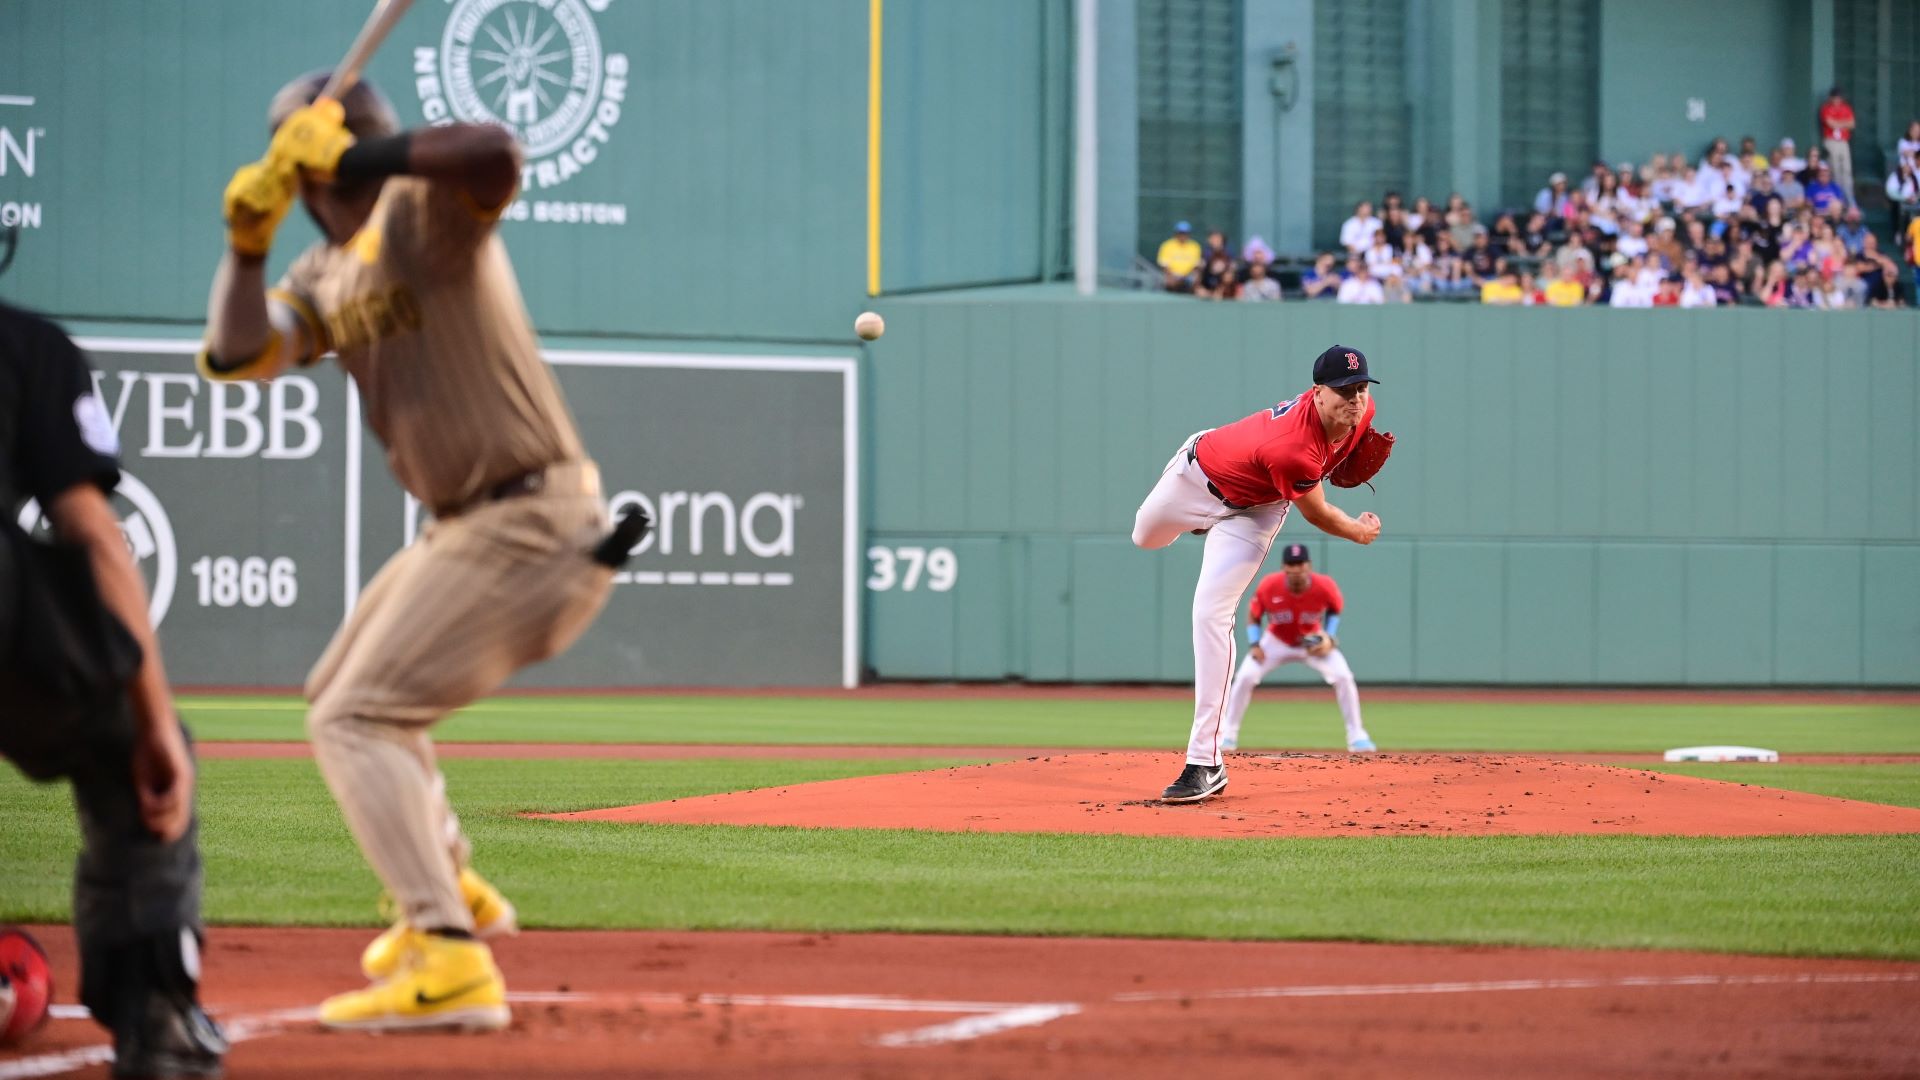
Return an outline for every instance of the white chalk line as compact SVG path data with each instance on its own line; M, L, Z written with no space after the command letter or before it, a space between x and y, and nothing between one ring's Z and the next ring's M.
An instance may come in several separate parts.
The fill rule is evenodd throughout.
M803 1008L871 1012L963 1013L962 1019L877 1036L867 1041L883 1048L925 1047L972 1040L1015 1029L1036 1026L1085 1011L1082 1005L1070 1002L1024 1003L918 999L887 995L732 994L540 992L511 992L507 999L514 1004L633 1004ZM1920 983L1920 972L1882 973L1711 974L1258 987L1197 991L1124 992L1110 998L1115 1004L1172 1001L1363 997L1570 990ZM0 1080L21 1080L58 1075L113 1061L111 1045L100 1045L0 1062ZM289 1025L314 1022L317 1010L307 1007L222 1018L229 1040L235 1044L285 1033ZM48 1010L54 1019L85 1019L90 1015L83 1005L57 1004Z
M1024 1003L915 999L889 995L728 994L720 993L691 994L663 992L604 993L535 991L508 993L509 1004L642 1004L668 1006L778 1007L892 1013L964 1013L963 1020L887 1034L870 1040L875 1045L892 1048L928 1046L970 1040L1021 1027L1038 1025L1081 1010L1073 1003ZM112 1046L100 1045L0 1062L0 1080L18 1080L54 1076L113 1061ZM289 1025L317 1021L317 1009L306 1007L220 1018L223 1029L233 1044L283 1034ZM53 1019L86 1020L91 1015L84 1005L60 1003L49 1007Z
M1112 998L1117 1002L1141 1002L1187 1000L1234 1000L1268 998L1322 998L1625 988L1654 988L1720 986L1809 985L1920 982L1920 972L1903 973L1811 973L1789 974L1641 976L1504 980L1407 984L1362 984L1265 987L1199 991L1159 991L1123 993Z
M0 1080L27 1080L58 1075L113 1062L115 1055L110 1043L0 1062ZM287 1024L311 1022L317 1018L317 1010L311 1006L222 1019L222 1027L231 1045L283 1033ZM91 1014L83 1005L57 1004L49 1007L49 1015L55 1019L89 1019Z
M1040 1025L1081 1011L1081 1005L1070 1003L1051 1003L1020 1006L940 1024L883 1035L870 1041L875 1045L892 1048L929 1046L971 1040L1013 1029Z
M954 1013L970 1014L959 1020L887 1034L868 1040L875 1045L892 1048L928 1046L971 1040L1022 1027L1035 1026L1082 1011L1076 1003L1019 1003L910 999L889 995L793 995L633 993L623 994L539 993L509 994L510 1001L532 1003L616 1001L625 1003L746 1007L785 1007L877 1012Z

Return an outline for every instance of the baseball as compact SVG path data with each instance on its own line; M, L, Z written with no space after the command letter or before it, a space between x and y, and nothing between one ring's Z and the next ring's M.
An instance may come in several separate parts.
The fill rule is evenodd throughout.
M877 313L869 311L859 314L854 323L854 331L861 339L870 341L880 338L885 330L884 319Z

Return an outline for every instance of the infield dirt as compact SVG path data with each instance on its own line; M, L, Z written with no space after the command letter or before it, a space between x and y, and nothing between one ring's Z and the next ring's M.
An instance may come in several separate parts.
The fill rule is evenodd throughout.
M213 928L204 995L238 1037L228 1075L287 1078L711 1078L1127 1077L1530 1078L1674 1077L1819 1078L1914 1075L1920 1068L1920 964L1642 952L1393 945L766 933L528 932L496 946L515 998L513 1027L495 1037L326 1035L309 1018L320 996L357 985L357 955L373 930ZM104 1033L84 1019L58 1019L22 1048L0 1051L0 1076L103 1076ZM63 1016L74 1011L74 946L65 928L35 927L52 954Z

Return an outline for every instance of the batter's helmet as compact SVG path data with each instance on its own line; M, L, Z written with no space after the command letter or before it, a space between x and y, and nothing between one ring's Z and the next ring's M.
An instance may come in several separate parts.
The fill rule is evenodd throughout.
M0 1047L17 1042L40 1027L46 1020L53 991L51 969L45 952L31 936L17 927L0 928Z
M341 97L346 127L358 140L392 135L401 132L400 118L389 100L370 82L360 78ZM316 100L330 77L331 70L321 69L298 77L279 90L269 106L269 131L274 131L296 110Z

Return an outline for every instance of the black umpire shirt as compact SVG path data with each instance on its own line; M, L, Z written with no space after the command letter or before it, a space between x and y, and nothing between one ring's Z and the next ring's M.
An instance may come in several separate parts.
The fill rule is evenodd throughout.
M38 499L44 511L54 497L80 483L91 482L110 493L119 481L118 446L108 413L95 391L90 369L77 346L51 321L0 302L0 510L13 517L26 497Z

